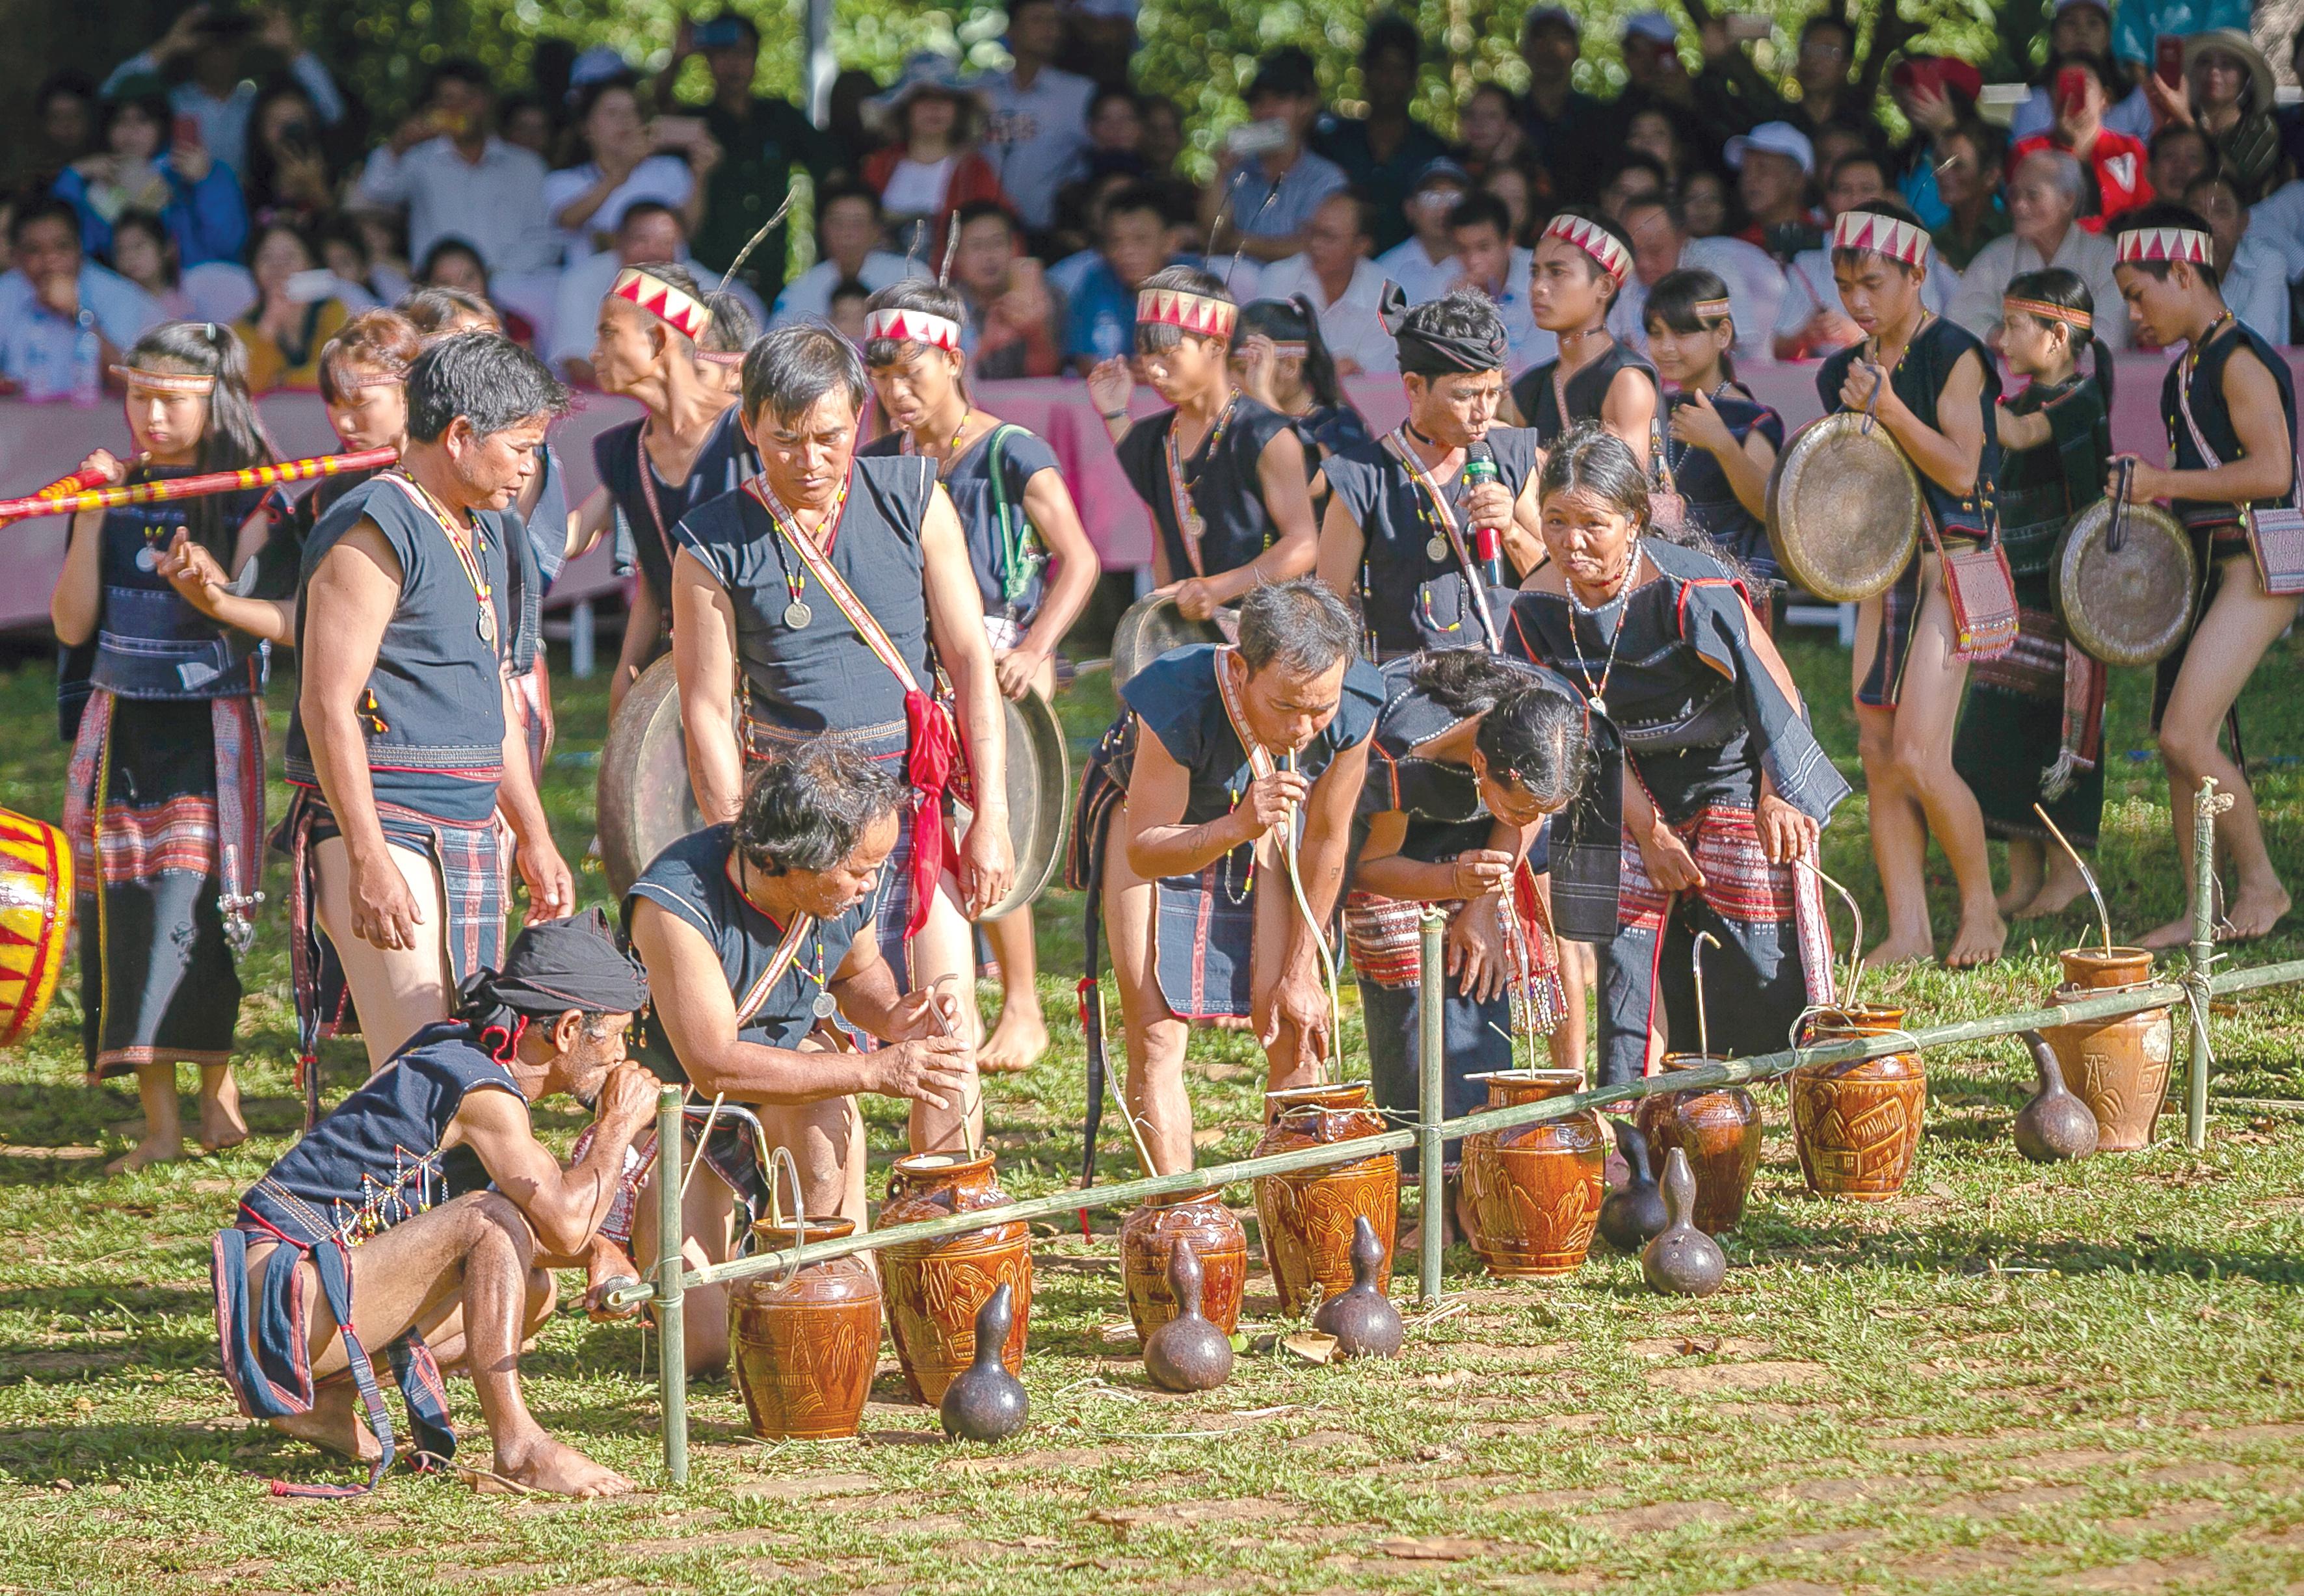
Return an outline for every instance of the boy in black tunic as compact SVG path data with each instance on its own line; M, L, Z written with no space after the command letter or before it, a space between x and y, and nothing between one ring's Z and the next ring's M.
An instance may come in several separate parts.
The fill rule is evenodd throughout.
M2291 899L2274 868L2245 773L2217 745L2217 733L2266 651L2296 617L2298 587L2280 578L2296 573L2283 552L2300 540L2282 528L2296 503L2297 412L2292 380L2286 361L2224 306L2207 224L2183 207L2156 203L2120 218L2115 275L2136 329L2150 343L2188 346L2164 380L2162 408L2174 467L2164 469L2126 456L2136 498L2165 497L2193 534L2207 572L2205 601L2185 647L2162 663L2156 720L2159 746L2171 785L2178 850L2188 886L2192 878L2192 802L2201 778L2213 776L2232 804L2215 822L2217 838L2237 874L2220 934L2240 941L2267 934L2288 910ZM2191 935L2189 912L2139 940L2146 948L2177 946Z
M1658 390L1654 368L1643 357L1624 348L1606 329L1606 317L1633 266L1629 241L1614 224L1588 214L1564 210L1548 223L1534 250L1529 267L1529 305L1537 326L1556 334L1561 351L1555 359L1534 366L1514 381L1511 392L1515 420L1534 429L1543 448L1581 422L1597 422L1626 443L1645 461L1657 452Z
M1135 341L1146 378L1175 408L1137 424L1127 412L1133 382L1128 362L1114 357L1090 372L1088 388L1130 483L1152 512L1156 592L1171 595L1186 619L1203 621L1258 585L1308 574L1315 564L1317 536L1303 448L1291 418L1239 391L1231 380L1230 348L1238 308L1221 282L1191 268L1170 267L1147 279L1138 296Z

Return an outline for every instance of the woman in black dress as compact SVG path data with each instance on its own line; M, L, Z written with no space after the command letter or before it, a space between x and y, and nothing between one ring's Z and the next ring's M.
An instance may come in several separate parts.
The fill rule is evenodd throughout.
M1761 582L1774 586L1782 577L1765 530L1766 485L1785 437L1783 418L1736 381L1731 351L1735 337L1728 287L1716 274L1698 268L1671 272L1652 287L1644 307L1645 326L1657 372L1679 389L1669 400L1664 459L1668 484L1681 494L1692 522Z
M1953 750L1954 767L1978 798L1987 833L2007 840L2011 883L1998 902L2004 916L2030 917L2058 913L2087 890L2085 880L2033 809L2041 804L2057 830L2077 847L2093 847L2099 832L2104 788L2101 751L2106 668L2070 642L2052 601L2050 570L2058 539L2078 513L2100 498L2111 450L2109 411L2113 380L2111 350L2093 331L2096 306L2083 279L2061 267L2013 278L2003 300L2003 358L2029 384L2000 407L1996 419L2002 453L1999 511L2019 606L2019 638L2010 654L1976 668ZM2082 374L2077 359L2094 344L2093 371Z
M1616 1085L1642 1074L1652 1029L1662 1028L1668 1045L1691 1051L1700 1035L1690 960L1696 937L1707 933L1718 945L1707 960L1714 994L1707 1031L1715 1053L1758 1053L1779 1047L1803 1008L1830 997L1830 942L1814 865L1818 829L1850 790L1814 738L1792 679L1755 617L1742 586L1714 555L1670 541L1649 526L1649 488L1637 457L1614 435L1589 426L1565 435L1548 456L1539 486L1549 562L1537 570L1512 609L1507 650L1550 668L1584 697L1595 756L1593 778L1552 827L1553 913L1562 934L1604 942L1599 1082Z

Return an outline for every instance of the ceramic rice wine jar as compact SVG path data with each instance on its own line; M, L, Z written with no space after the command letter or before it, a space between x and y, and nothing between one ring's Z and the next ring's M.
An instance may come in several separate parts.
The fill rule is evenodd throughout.
M1170 1254L1177 1246L1188 1246L1197 1255L1202 1271L1203 1313L1228 1336L1237 1330L1249 1260L1244 1229L1215 1188L1152 1196L1128 1215L1119 1235L1128 1310L1141 1342L1178 1313L1167 1277Z
M1354 1280L1351 1253L1355 1218L1367 1218L1381 1240L1384 1254L1379 1288L1388 1290L1399 1199L1398 1156L1386 1153L1256 1180L1256 1199L1265 1257L1275 1279L1283 1314L1292 1318L1308 1311L1316 1282L1323 1296L1340 1295ZM1370 1103L1366 1081L1297 1087L1266 1094L1273 1119L1254 1150L1255 1157L1380 1135L1390 1127Z
M2043 1033L2057 1057L2066 1085L2093 1112L2099 1127L2098 1152L2134 1152L2147 1146L2165 1096L2171 1068L2174 1031L2170 1009L2156 1009L2105 1021L2046 1027ZM2138 948L2079 948L2060 953L2065 979L2052 999L2059 1003L2147 984L2151 980L2151 952Z
M1885 1202L1898 1195L1913 1164L1921 1134L1926 1093L1925 1068L1917 1050L1858 1061L1800 1064L1789 1078L1796 1148L1808 1185L1822 1196ZM1805 1041L1810 1044L1893 1033L1902 1028L1906 1012L1899 1007L1860 1005L1850 1009L1828 1009L1811 1020Z
M865 1258L852 1254L806 1264L788 1282L773 1274L750 1276L731 1284L729 1296L731 1355L755 1435L766 1440L843 1438L855 1435L878 1361L882 1296L877 1279ZM755 1246L766 1252L846 1237L855 1229L851 1219L811 1218L786 1224L764 1220L754 1226Z
M1675 1146L1686 1153L1696 1183L1693 1224L1710 1236L1732 1230L1739 1221L1761 1155L1762 1129L1759 1111L1749 1093L1739 1085L1664 1093L1641 1101L1634 1120L1649 1141L1652 1159L1663 1164ZM1700 1055L1667 1053L1660 1062L1664 1075L1718 1061Z
M1020 1221L927 1243L884 1249L882 1267L890 1330L914 1398L933 1406L940 1403L947 1385L972 1363L976 1316L1000 1284L1011 1287L1013 1312L1002 1358L1012 1375L1021 1374L1027 1338L1032 1284L1029 1228ZM947 1153L900 1157L891 1170L889 1195L877 1220L881 1229L1004 1204L1012 1201L998 1184L992 1153L971 1158Z
M1474 1249L1495 1275L1506 1278L1549 1277L1572 1272L1585 1262L1605 1197L1606 1140L1597 1111L1588 1110L1463 1139L1462 1178ZM1540 1068L1492 1072L1470 1077L1486 1083L1490 1110L1566 1095L1582 1087L1580 1070Z

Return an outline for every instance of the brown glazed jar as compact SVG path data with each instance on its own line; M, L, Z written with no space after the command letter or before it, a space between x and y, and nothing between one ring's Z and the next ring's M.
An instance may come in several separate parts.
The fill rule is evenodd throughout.
M1029 1227L1019 1221L926 1243L882 1249L882 1270L891 1335L913 1398L935 1406L948 1386L973 1360L976 1314L1001 1283L1012 1287L1012 1321L1002 1356L1010 1374L1020 1376L1025 1353L1032 1285ZM896 1159L877 1222L881 1229L1007 1204L1011 1200L998 1184L991 1153L971 1159L951 1153L914 1154Z
M1866 1201L1888 1201L1899 1193L1913 1163L1921 1134L1926 1096L1925 1068L1917 1050L1854 1062L1801 1063L1790 1077L1790 1094L1796 1147L1808 1185L1821 1195ZM1902 1027L1906 1011L1900 1007L1859 1005L1851 1009L1828 1009L1811 1019L1804 1043L1809 1044L1892 1033Z
M2055 1053L2069 1089L2090 1109L2099 1126L2098 1152L2134 1152L2148 1145L2165 1096L2173 1059L2173 1028L2171 1009L2155 1009L2105 1021L2046 1027L2042 1033ZM2059 1003L2150 983L2152 953L2140 949L2071 949L2060 954L2065 978L2051 1000Z
M1283 1316L1293 1317L1309 1311L1316 1281L1323 1296L1342 1294L1354 1281L1350 1254L1356 1217L1366 1217L1384 1244L1384 1262L1378 1275L1379 1289L1387 1290L1398 1213L1399 1167L1395 1153L1385 1153L1257 1179L1256 1199L1265 1258L1274 1278ZM1304 1086L1266 1094L1273 1119L1254 1150L1253 1157L1383 1134L1390 1127L1369 1102L1366 1081Z
M733 1360L755 1435L766 1440L843 1438L855 1435L877 1364L882 1303L878 1281L863 1256L852 1254L805 1264L788 1282L773 1274L750 1276L730 1285L730 1338ZM855 1226L846 1218L813 1218L792 1223L761 1220L753 1227L756 1247L775 1252L799 1244L846 1237Z
M1237 1329L1246 1278L1248 1256L1244 1229L1214 1187L1149 1197L1125 1218L1119 1236L1128 1309L1140 1340L1148 1341L1153 1331L1176 1316L1177 1310L1167 1278L1169 1260L1176 1245L1189 1246L1200 1262L1203 1279L1202 1313L1228 1336Z
M1749 1093L1739 1085L1663 1093L1640 1101L1634 1121L1648 1138L1653 1156L1660 1165L1673 1146L1685 1153L1696 1183L1693 1224L1707 1234L1717 1236L1733 1229L1740 1220L1761 1155L1762 1128L1759 1111ZM1668 1053L1660 1061L1664 1075L1718 1061L1700 1055Z
M1605 1195L1606 1137L1597 1111L1590 1110L1504 1130L1469 1135L1462 1143L1462 1178L1474 1250L1494 1275L1504 1278L1544 1278L1573 1272L1584 1263ZM1581 1089L1582 1073L1573 1069L1537 1068L1491 1072L1469 1077L1486 1083L1490 1110L1563 1096Z

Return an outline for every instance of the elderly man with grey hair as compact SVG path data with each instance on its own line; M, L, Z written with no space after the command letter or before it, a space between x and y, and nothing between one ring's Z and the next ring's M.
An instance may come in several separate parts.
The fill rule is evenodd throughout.
M950 1031L932 991L911 990L884 957L875 929L908 795L894 772L843 737L823 733L754 767L733 821L701 830L665 849L633 883L624 903L631 942L648 969L661 1048L652 1061L705 1096L755 1112L768 1142L792 1153L807 1212L866 1223L865 1139L858 1096L871 1094L959 1116L975 1089L972 1044ZM707 1176L683 1186L683 1229L694 1261L721 1262L733 1255L737 1203L752 1203L772 1177L758 1165L757 1144L724 1117L702 1155ZM647 1183L666 1168L659 1150L627 1165L636 1199L612 1214L602 1233L652 1266L659 1245ZM707 1301L690 1323L690 1370L715 1368L724 1360L726 1312ZM859 1052L834 1020L888 1044Z
M2029 154L2018 165L2008 186L2012 232L1985 246L1963 274L1949 315L1975 335L1995 342L2006 290L2015 276L2053 266L2071 270L2088 284L2097 308L2094 330L2116 350L2127 347L2130 334L2114 274L2115 250L2112 239L2083 229L2079 222L2088 183L2082 164L2067 151L2043 149Z

